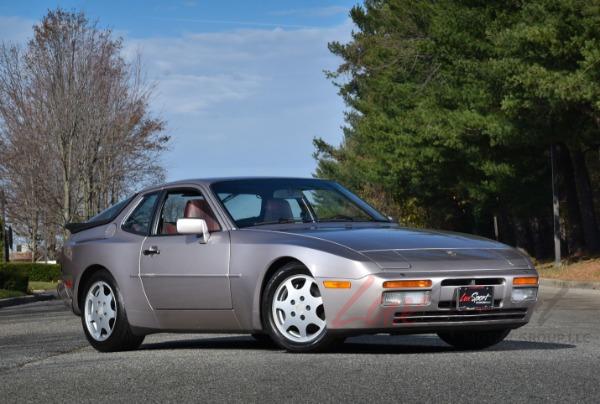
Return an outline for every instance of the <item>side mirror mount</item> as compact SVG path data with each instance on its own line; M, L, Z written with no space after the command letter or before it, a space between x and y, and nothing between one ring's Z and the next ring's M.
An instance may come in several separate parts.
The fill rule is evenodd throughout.
M183 218L177 220L176 226L178 234L198 235L202 235L202 243L207 243L210 237L210 235L206 221L204 219L194 218Z

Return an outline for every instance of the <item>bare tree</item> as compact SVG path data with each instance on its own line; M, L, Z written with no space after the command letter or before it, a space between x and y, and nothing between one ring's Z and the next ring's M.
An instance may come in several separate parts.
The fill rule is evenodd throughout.
M15 45L1 44L0 52L0 175L9 196L9 215L21 234L26 234L31 241L35 256L38 238L43 239L47 250L63 233L62 226L68 222L86 219L123 197L133 186L164 180L164 170L157 162L157 157L165 148L169 140L163 133L165 126L163 120L149 115L149 99L153 90L144 80L138 59L130 64L121 57L122 40L113 38L111 30L100 30L81 13L71 13L58 9L48 13L34 29L34 35L24 50Z

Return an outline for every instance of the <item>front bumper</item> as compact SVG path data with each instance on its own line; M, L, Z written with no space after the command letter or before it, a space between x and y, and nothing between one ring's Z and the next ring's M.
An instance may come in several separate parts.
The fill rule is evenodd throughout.
M511 301L513 278L521 276L537 276L536 271L524 270L502 271L488 270L486 271L456 271L441 274L421 273L398 273L382 272L366 276L360 279L351 280L351 289L327 289L321 286L328 329L334 331L359 332L421 333L455 329L476 329L517 328L527 323L531 317L536 301L530 301L515 303ZM383 281L409 279L428 279L432 280L430 304L423 306L386 306L382 304L382 294L395 289L383 289ZM485 310L457 310L456 305L456 291L458 287L474 284L493 287L494 306ZM320 287L325 278L318 278Z

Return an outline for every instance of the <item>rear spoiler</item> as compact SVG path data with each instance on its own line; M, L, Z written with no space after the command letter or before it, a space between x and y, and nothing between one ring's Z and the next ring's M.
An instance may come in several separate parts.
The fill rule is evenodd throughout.
M82 231L85 230L110 223L113 220L105 220L103 221L86 222L80 223L69 223L64 226L64 228L68 230L71 234L74 234Z
M122 205L118 211L113 212L112 217L102 220L89 220L85 222L79 223L68 223L63 227L66 229L72 234L103 225L111 223L129 204L129 203L139 194L135 193L125 200L118 203ZM117 205L113 205L110 209L115 207Z

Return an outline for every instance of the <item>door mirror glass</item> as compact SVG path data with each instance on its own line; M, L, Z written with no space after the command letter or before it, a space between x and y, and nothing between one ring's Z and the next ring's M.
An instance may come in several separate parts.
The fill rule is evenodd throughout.
M210 235L206 221L204 219L194 218L182 218L177 220L176 225L178 234L199 235L203 235L203 240L206 244Z

